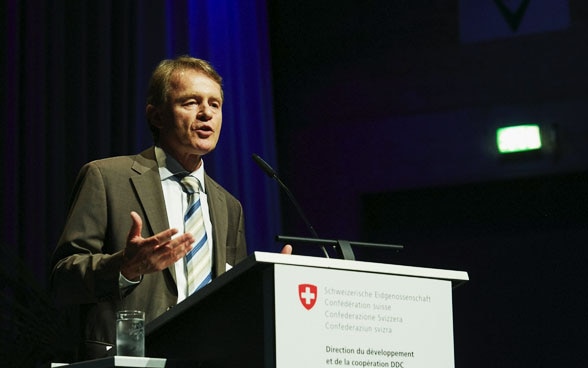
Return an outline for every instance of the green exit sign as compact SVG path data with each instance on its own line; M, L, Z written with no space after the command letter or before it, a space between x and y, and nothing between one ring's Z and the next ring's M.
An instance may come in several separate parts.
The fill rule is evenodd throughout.
M497 145L499 153L509 153L539 150L542 146L540 127L534 123L514 126L504 127L497 129L496 134Z

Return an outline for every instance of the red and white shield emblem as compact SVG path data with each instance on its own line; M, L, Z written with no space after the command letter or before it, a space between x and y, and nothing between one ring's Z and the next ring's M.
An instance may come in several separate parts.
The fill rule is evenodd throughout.
M298 284L298 292L299 298L303 306L308 310L312 309L316 303L317 297L317 286L310 284Z

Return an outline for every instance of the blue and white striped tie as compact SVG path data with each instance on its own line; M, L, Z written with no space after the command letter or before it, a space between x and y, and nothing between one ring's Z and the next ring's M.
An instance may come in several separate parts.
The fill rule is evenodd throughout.
M212 267L211 262L211 252L205 227L200 198L200 193L202 189L201 183L198 179L188 175L181 179L181 184L188 196L188 208L184 216L185 232L189 232L194 236L195 242L192 249L186 256L186 265L188 289L188 295L190 295L211 281L211 271Z

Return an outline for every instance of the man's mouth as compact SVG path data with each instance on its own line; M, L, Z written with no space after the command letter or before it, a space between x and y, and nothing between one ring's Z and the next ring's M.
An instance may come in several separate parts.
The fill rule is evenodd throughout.
M193 129L200 137L206 137L210 136L214 132L212 128L211 127L206 125L201 125L203 126L198 126Z

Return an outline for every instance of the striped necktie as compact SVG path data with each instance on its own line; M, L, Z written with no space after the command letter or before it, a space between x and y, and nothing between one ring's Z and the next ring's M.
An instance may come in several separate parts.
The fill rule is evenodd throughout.
M188 295L190 295L211 281L211 271L212 267L211 262L211 252L205 227L200 198L200 193L202 189L200 181L196 178L188 175L181 179L181 184L184 190L188 195L188 208L184 216L185 232L190 233L194 236L195 242L191 251L187 254L185 259L188 288Z

